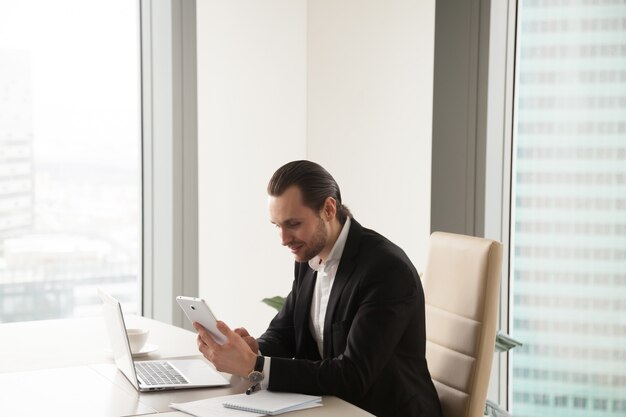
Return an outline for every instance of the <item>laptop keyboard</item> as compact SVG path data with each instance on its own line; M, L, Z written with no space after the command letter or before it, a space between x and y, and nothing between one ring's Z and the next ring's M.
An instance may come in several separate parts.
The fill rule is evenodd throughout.
M135 363L135 368L138 376L146 386L151 386L167 384L179 385L188 384L188 381L174 368L166 361L148 361L150 362L140 361Z

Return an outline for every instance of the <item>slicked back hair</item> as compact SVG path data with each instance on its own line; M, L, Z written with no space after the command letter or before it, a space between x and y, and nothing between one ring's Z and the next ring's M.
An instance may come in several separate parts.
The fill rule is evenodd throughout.
M339 223L343 225L348 217L352 217L350 210L342 204L340 189L337 183L328 171L318 164L307 160L299 160L287 163L278 169L273 175L268 184L267 191L269 195L276 197L280 196L290 187L294 185L300 189L303 201L306 206L318 212L323 208L325 200L329 197L335 198L337 205L337 218Z

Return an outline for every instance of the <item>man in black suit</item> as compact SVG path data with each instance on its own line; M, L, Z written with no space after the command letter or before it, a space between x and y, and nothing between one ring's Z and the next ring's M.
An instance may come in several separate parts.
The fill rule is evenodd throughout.
M428 370L425 355L424 295L417 271L405 253L397 246L376 232L362 227L342 203L338 185L329 173L319 165L308 161L294 161L278 169L268 184L270 218L278 229L284 246L288 246L295 258L295 281L283 307L260 338L254 340L243 327L232 331L221 321L217 326L229 339L224 345L218 345L202 327L196 323L199 349L219 370L246 377L270 390L296 392L319 395L335 395L378 416L441 416L440 404Z

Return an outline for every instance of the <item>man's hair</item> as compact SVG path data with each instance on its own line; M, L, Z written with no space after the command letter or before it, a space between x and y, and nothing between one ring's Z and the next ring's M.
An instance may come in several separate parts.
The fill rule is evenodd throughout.
M325 201L328 197L334 198L337 203L337 218L339 223L343 225L348 217L352 217L350 210L342 204L340 189L337 183L328 171L318 164L305 160L298 160L286 164L279 168L273 175L268 184L267 191L269 195L277 197L281 195L290 187L294 185L298 187L301 192L303 203L308 207L318 212L322 209Z

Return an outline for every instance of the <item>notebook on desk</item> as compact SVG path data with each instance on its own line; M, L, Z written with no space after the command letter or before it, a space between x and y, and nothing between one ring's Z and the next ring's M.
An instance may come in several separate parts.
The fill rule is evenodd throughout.
M239 410L270 415L277 415L288 412L308 408L322 406L321 397L317 396L294 393L280 392L274 392L264 390L248 395L244 394L232 395L223 401L224 407Z
M103 303L103 313L113 355L117 367L138 391L148 391L206 387L229 385L228 380L216 370L201 359L168 359L145 361L135 361L132 355L123 315L119 301L99 288L98 294Z

